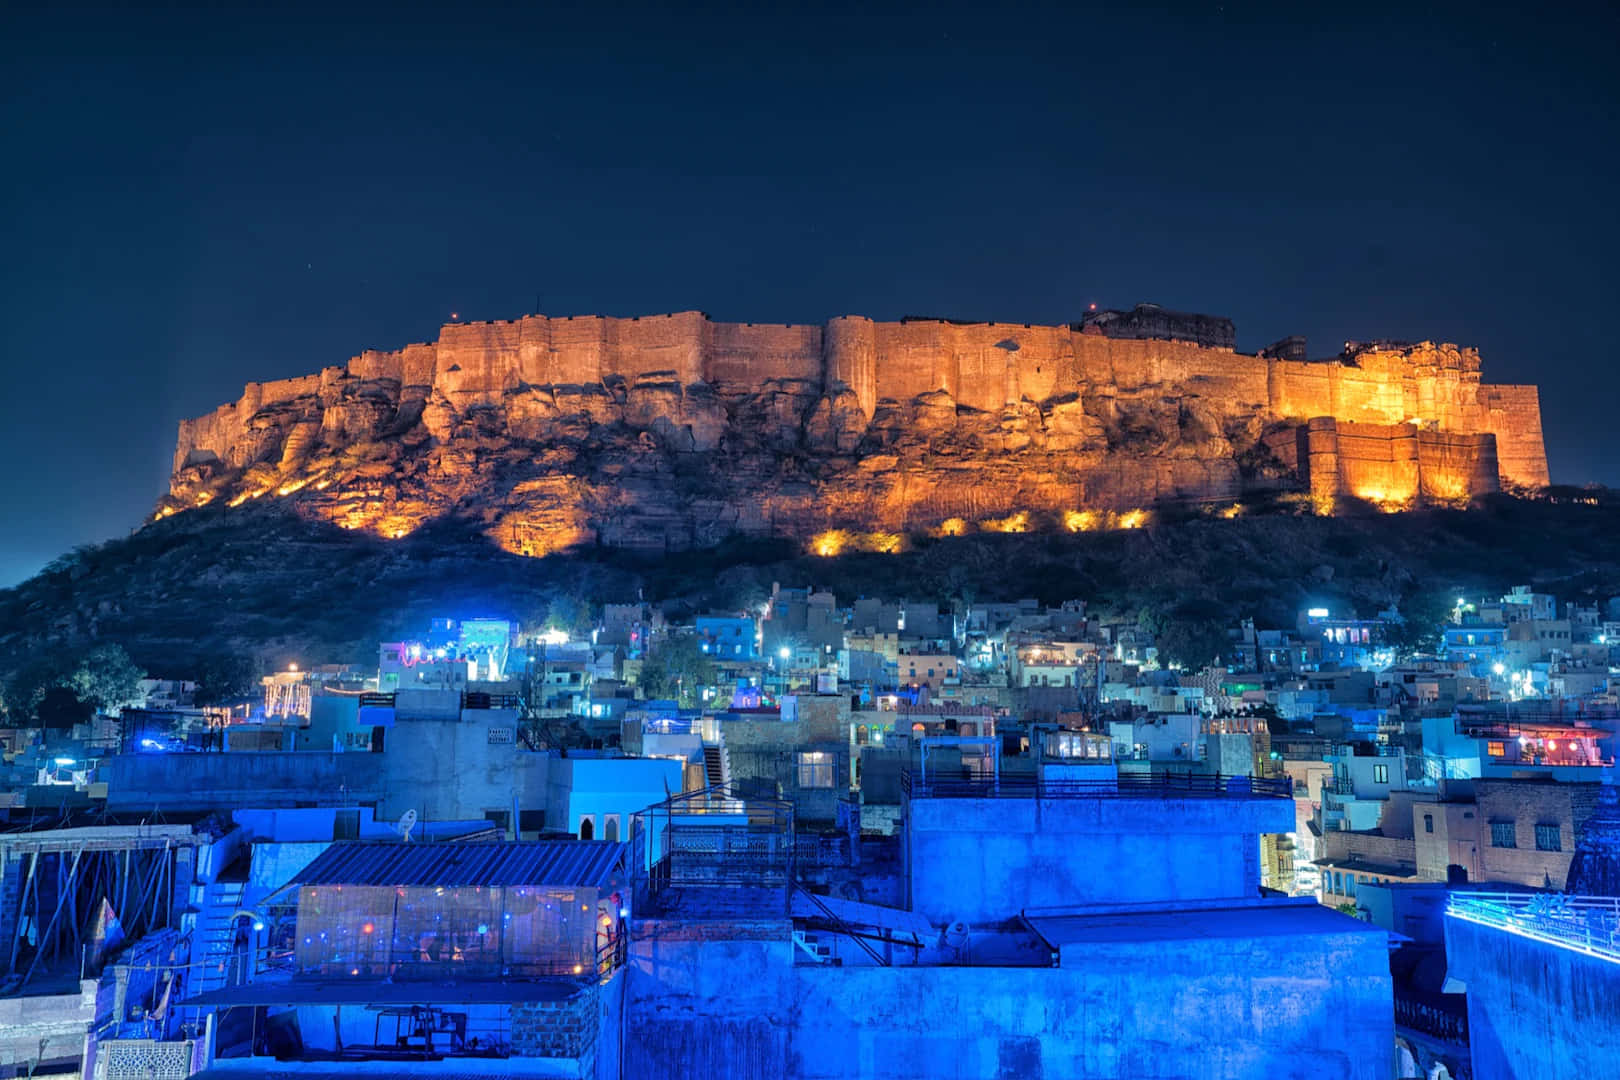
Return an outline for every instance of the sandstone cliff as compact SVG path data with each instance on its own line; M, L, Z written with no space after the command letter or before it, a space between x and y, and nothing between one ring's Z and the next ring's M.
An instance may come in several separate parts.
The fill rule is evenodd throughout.
M1346 493L1396 507L1548 482L1535 388L1482 385L1478 353L1446 344L1361 346L1325 363L1232 351L1229 322L1146 309L1069 326L837 318L820 327L716 323L697 312L634 319L548 318L444 326L438 342L363 354L314 376L246 386L241 400L181 425L170 492L157 508L160 518L218 500L285 499L303 515L391 538L444 515L475 520L508 551L539 555L587 542L669 550L712 544L731 534L858 537L882 549L915 530L1022 529L1043 519L1081 529L1168 500L1230 503L1256 491L1299 491L1324 508Z

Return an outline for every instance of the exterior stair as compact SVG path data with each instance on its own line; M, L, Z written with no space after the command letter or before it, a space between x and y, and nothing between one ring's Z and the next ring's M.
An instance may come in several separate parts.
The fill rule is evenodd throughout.
M220 988L242 980L245 973L236 969L233 959L235 936L235 915L241 908L245 883L241 881L216 881L205 885L202 904L197 919L192 951L193 971L189 992L198 993Z
M706 785L712 788L725 787L729 782L731 773L728 753L723 740L713 743L705 743L703 748Z
M821 964L829 963L832 959L832 950L830 945L825 942L815 932L796 930L792 933L795 946L809 959L801 959L800 963L807 962Z

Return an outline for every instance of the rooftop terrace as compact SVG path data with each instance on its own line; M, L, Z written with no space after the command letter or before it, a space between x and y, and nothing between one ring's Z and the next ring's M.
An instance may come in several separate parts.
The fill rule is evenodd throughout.
M1033 775L1007 774L978 778L944 777L909 771L902 774L902 790L911 798L945 798L1078 799L1107 797L1222 798L1292 798L1293 788L1290 777L1264 778L1205 773L1124 773L1099 779L1049 778Z

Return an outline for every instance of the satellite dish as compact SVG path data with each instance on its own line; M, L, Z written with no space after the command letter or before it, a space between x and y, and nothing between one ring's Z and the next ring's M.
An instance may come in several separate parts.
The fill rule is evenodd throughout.
M418 822L418 813L413 807L405 812L395 827L395 831L399 833L405 842L410 842L411 834Z
M960 949L967 945L969 940L969 926L964 920L955 920L948 925L943 932L942 936L944 944L956 949Z

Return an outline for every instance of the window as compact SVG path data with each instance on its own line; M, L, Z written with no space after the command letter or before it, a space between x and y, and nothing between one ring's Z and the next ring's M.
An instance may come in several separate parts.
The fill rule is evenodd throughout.
M1424 829L1426 833L1434 833L1434 819L1432 814L1424 814Z
M619 840L619 815L615 814L606 815L603 837L605 841L616 842Z
M1339 894L1343 893L1344 886L1343 881L1343 873L1335 870L1332 874L1332 891Z
M1536 846L1537 850L1546 851L1562 851L1560 825L1539 825L1535 826Z
M1353 874L1346 874L1345 879L1345 895L1348 897L1354 897L1356 893L1357 876Z
M581 818L579 826L578 835L580 840L590 840L594 838L594 824L593 819L589 816L585 816Z
M1493 822L1490 826L1491 832L1491 843L1493 847L1504 848L1516 848L1516 826L1514 822L1498 823Z
M1501 757L1505 755L1505 744L1501 741L1490 741L1487 745L1487 752L1490 757Z
M811 752L800 752L797 757L797 771L798 787L802 789L828 789L834 786L835 755L830 752L815 751Z
M1375 764L1373 767L1373 782L1376 784L1385 784L1389 782L1389 772L1387 764Z

